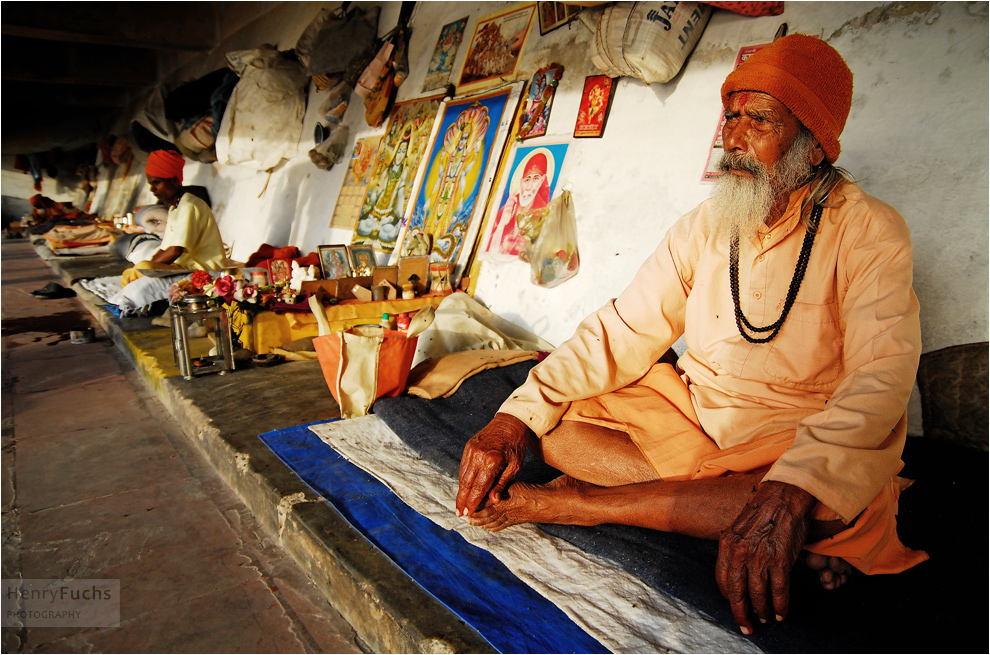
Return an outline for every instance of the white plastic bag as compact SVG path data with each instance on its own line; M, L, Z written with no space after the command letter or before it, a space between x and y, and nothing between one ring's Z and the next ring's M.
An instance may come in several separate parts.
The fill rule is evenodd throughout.
M531 273L531 280L535 285L552 288L570 279L578 273L580 262L578 251L576 219L574 209L573 200L569 191L564 191L561 195L550 202L547 206L548 211L538 238L534 244L530 255Z
M656 82L664 83L676 76L699 39L712 13L711 6L697 2L617 2L604 10L599 17L594 35L591 59L600 70L611 77L631 76L639 78L648 84Z

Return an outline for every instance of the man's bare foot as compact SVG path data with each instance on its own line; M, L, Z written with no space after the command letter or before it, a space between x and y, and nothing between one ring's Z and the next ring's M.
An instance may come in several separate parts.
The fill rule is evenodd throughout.
M838 588L847 582L852 573L852 566L842 559L837 557L806 552L805 561L809 568L817 572L822 585L825 589L833 590Z
M576 510L580 500L579 489L586 484L563 474L549 483L541 485L518 482L512 484L506 489L507 496L496 503L486 505L467 517L467 521L471 524L491 531L498 531L510 526L525 523L558 523L579 524L580 516Z

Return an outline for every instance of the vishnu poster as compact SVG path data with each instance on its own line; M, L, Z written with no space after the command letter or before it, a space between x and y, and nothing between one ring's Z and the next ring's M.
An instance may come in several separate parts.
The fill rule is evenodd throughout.
M443 95L395 104L385 134L381 139L367 191L360 209L356 227L351 243L357 245L369 245L379 252L393 253L410 198L414 184Z
M518 82L489 92L448 100L441 109L427 158L426 171L406 226L403 254L410 244L423 240L424 234L432 237L431 261L449 261L455 263L455 275L459 274L471 253L499 158L518 107L523 83Z
M487 259L516 260L525 243L525 238L519 229L516 219L518 212L546 207L556 189L568 144L563 143L550 145L517 147L506 179L502 185L497 203L492 208L493 216L489 218L482 250Z

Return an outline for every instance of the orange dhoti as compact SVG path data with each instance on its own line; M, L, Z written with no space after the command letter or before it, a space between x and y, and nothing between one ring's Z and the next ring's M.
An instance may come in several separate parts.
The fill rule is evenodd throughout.
M562 420L584 422L624 432L632 439L663 480L703 479L753 471L773 464L794 441L795 429L770 435L750 443L722 450L704 433L694 410L687 385L669 364L656 364L638 381L619 390L586 400L572 402ZM896 532L897 503L900 493L911 482L895 476L846 529L827 539L805 545L806 550L823 555L840 557L862 572L869 574L901 572L927 559L926 553L909 549L900 542ZM813 518L817 520L838 520L839 515L820 502L814 510Z

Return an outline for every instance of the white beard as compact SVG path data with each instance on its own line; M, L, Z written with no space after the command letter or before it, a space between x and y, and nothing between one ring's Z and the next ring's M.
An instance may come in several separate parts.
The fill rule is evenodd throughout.
M771 172L759 161L740 154L726 152L720 160L719 169L723 174L719 178L712 197L712 216L714 232L719 237L731 235L737 227L741 240L757 235L759 230L765 226L765 222L778 199L788 197L790 193L807 183L812 176L813 170L810 161L810 153L817 143L810 134L802 132L794 141L784 157L775 164ZM739 176L728 172L733 167L748 171L752 177Z
M728 237L737 227L742 240L758 234L773 206L775 198L772 187L766 174L754 175L754 177L741 177L727 172L719 178L712 199L712 216L714 232L718 237Z

